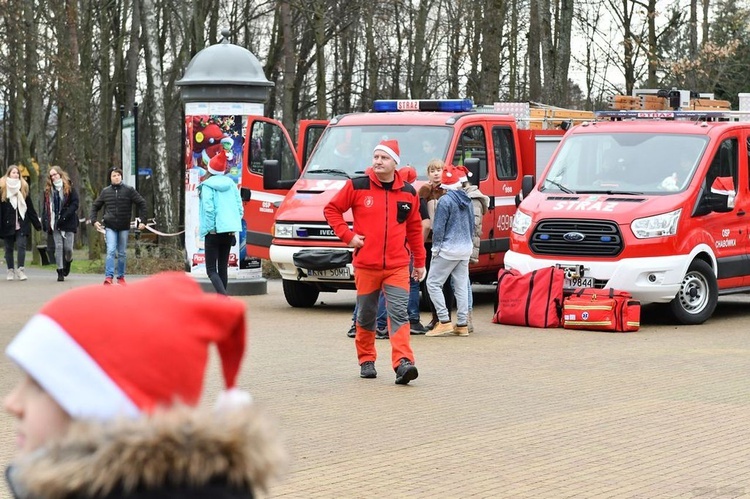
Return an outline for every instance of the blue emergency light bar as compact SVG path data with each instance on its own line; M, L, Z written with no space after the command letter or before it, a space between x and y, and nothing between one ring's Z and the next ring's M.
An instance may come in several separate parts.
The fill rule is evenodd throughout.
M474 107L472 99L435 99L433 100L377 100L373 102L373 112L418 111L463 112L471 111Z

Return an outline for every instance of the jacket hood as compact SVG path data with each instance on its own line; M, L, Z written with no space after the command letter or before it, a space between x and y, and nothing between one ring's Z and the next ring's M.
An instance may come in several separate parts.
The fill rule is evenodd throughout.
M118 494L125 496L132 492L186 487L192 490L219 483L240 491L266 491L270 481L278 476L285 460L285 456L272 428L253 406L219 413L208 409L175 408L133 420L120 420L107 423L74 422L65 437L15 462L8 474L10 485L20 498L60 499L70 497L99 497Z
M482 212L485 213L487 212L489 205L489 197L485 195L480 191L478 187L474 185L471 185L464 189L470 199L479 201L482 205Z
M230 178L224 175L213 175L201 183L201 186L206 186L218 191L227 191L231 188L236 188L237 184Z
M468 209L471 204L471 200L467 194L462 190L448 190L444 196L446 196L450 199L457 204L458 208L462 210Z

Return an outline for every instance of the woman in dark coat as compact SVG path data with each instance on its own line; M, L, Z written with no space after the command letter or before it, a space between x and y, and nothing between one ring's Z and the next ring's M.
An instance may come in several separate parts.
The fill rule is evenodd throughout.
M37 230L41 230L41 224L29 194L29 185L22 177L18 165L11 165L0 180L0 237L4 240L5 252L5 258L7 266L7 280L17 279L23 281L27 279L24 270L27 237L30 233L30 226L33 225ZM14 247L17 247L18 256L17 261L19 267L15 267L14 256Z
M55 243L55 257L57 268L58 281L64 281L64 277L69 274L71 263L74 238L78 228L78 215L79 199L77 191L73 188L68 175L58 166L50 167L44 192L44 199L42 205L42 226L44 231L52 235Z

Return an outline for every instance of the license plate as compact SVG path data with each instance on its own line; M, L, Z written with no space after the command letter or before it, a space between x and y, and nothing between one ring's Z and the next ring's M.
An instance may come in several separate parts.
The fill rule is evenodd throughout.
M307 270L308 277L314 277L324 279L350 279L350 271L348 267L344 267L340 268L331 269L323 270Z
M594 287L594 277L582 277L578 278L564 278L564 289L586 288L590 288Z

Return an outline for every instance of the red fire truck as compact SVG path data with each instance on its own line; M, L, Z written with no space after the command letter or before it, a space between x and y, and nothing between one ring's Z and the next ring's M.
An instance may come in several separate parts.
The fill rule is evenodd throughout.
M323 208L348 179L362 174L370 164L374 146L384 139L396 139L401 146L401 165L412 165L419 174L418 185L426 181L426 165L430 159L439 158L448 163L464 165L475 173L471 178L491 200L490 208L484 219L479 262L469 267L474 282L494 282L508 250L510 231L523 178L541 171L565 132L562 128L544 130L543 120L524 119L522 124L537 123L537 129L525 129L516 118L501 108L477 109L470 100L413 100L409 101L376 101L371 112L347 114L329 121L306 122L301 126L299 145L295 153L288 134L278 121L260 117L248 119L246 159L247 170L242 173L242 186L251 191L249 201L245 206L247 254L271 260L282 276L284 293L289 304L296 307L312 307L321 293L354 288L352 265L321 271L299 268L293 263L293 255L303 249L338 250L345 247L328 225L323 214Z
M525 272L556 264L566 270L566 287L609 287L628 291L644 303L667 303L679 324L701 324L713 314L719 295L750 291L749 229L746 217L750 213L749 164L750 124L736 121L737 112L662 110L598 113L605 119L575 127L563 140L537 185L527 191L512 224L511 249L505 257L505 266Z

